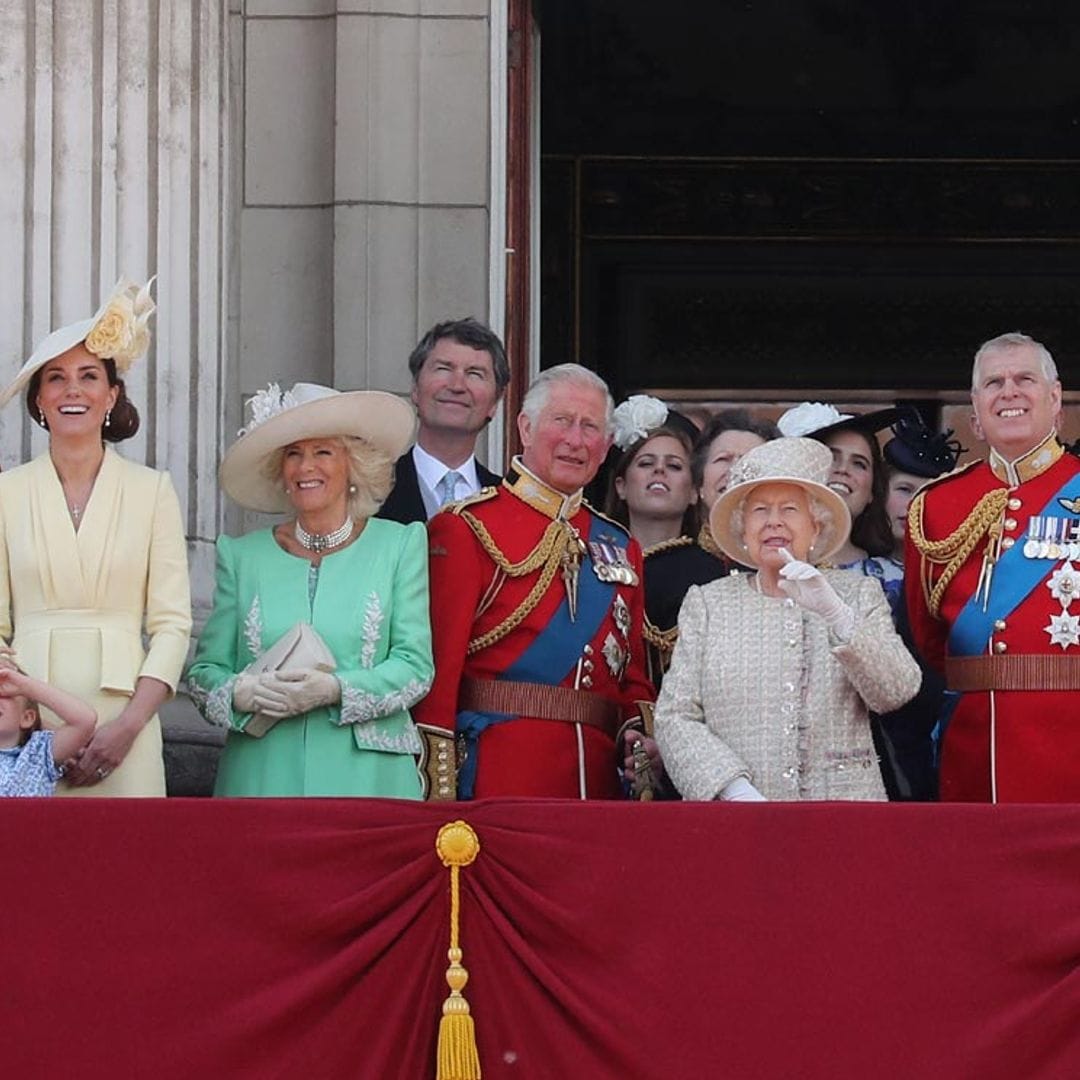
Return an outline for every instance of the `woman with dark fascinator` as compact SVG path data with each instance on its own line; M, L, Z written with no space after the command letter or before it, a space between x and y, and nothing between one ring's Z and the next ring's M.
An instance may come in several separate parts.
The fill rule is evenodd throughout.
M936 742L956 700L946 692L944 677L921 661L914 647L902 591L896 601L891 600L896 629L922 668L923 679L919 694L900 709L877 717L877 732L884 756L893 763L891 774L886 770L886 784L891 798L908 801L929 801L937 798ZM949 429L943 433L932 431L914 408L901 406L892 429L892 436L882 450L887 479L886 507L894 538L892 559L902 562L908 508L919 487L955 468L958 456L964 451Z
M958 445L928 430L913 407L891 407L856 416L841 414L831 405L804 403L781 416L780 429L789 434L807 434L828 446L834 458L828 485L842 497L853 519L850 541L832 558L835 566L878 578L889 602L895 626L914 656L914 650L907 629L903 597L903 543L902 522L907 504L922 482L954 467ZM943 706L943 683L924 667L924 682L919 694L898 711L872 716L872 728L889 797L893 800L925 800L935 798L936 780L930 735ZM883 452L876 433L892 426L893 436ZM897 540L899 513L901 532Z
M833 563L839 569L853 569L879 580L894 611L902 592L903 563L893 558L894 540L886 508L886 471L877 434L898 419L898 410L892 407L859 415L841 414L831 405L807 402L786 411L777 423L785 436L809 436L825 444L832 454L833 464L829 477L829 486L841 496L848 508L852 522L850 537L842 549L835 554Z
M93 317L62 327L45 338L0 397L1 406L25 388L26 409L48 436L48 451L0 477L0 635L14 646L20 667L31 676L78 697L97 710L98 724L88 744L66 764L57 795L147 796L166 795L158 708L175 690L187 652L191 620L185 536L178 500L169 475L123 458L107 445L127 440L138 431L139 415L127 396L123 376L149 349L148 321L155 307L148 290L123 279Z

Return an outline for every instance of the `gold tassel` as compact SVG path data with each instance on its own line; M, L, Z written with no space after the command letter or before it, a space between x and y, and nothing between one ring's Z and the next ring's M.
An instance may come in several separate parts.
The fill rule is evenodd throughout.
M449 967L445 976L451 992L443 1004L437 1043L437 1080L480 1080L481 1072L473 1019L462 992L468 980L468 971L461 965L462 951L459 945L459 869L473 862L479 853L480 847L476 832L464 821L458 820L441 826L436 841L436 850L444 866L449 867L451 892Z

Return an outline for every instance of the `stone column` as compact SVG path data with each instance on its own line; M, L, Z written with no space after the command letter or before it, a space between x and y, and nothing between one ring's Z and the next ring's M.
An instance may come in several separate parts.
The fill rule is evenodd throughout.
M344 389L375 388L404 392L410 388L406 360L419 335L438 319L469 314L491 321L501 331L502 293L492 282L490 251L502 251L492 238L493 177L501 177L503 162L492 163L493 14L506 0L246 0L240 13L243 87L235 121L238 168L241 172L238 362L241 397L269 381L322 380ZM229 522L236 532L256 522L250 514ZM239 401L229 419L240 424Z

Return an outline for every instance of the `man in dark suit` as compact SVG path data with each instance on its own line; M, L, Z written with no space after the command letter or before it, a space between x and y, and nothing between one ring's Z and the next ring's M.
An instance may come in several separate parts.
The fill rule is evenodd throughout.
M428 520L443 504L473 495L483 487L499 484L500 477L476 461L474 452L477 436L492 418L509 381L509 367L504 347L496 334L473 317L436 324L424 335L408 359L413 381L411 396L420 420L416 444L397 461L395 487L377 516L404 523Z

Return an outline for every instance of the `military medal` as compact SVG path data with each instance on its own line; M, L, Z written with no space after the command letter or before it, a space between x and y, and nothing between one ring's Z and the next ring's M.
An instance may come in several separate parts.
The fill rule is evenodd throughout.
M588 547L594 571L601 582L633 586L638 584L638 577L629 559L627 549L617 543L615 537L603 534L597 541L590 541Z
M609 632L606 636L602 648L602 654L615 681L620 680L628 660L628 654L622 647L614 635Z

